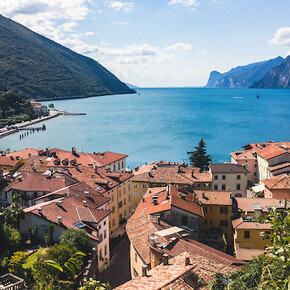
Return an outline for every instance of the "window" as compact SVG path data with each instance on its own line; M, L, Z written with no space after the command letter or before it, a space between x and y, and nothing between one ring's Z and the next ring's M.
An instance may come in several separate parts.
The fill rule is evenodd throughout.
M120 170L120 163L118 163L118 170Z
M137 262L138 258L138 256L136 252L135 253L135 262Z
M130 193L128 197L129 199L129 203L131 199L131 194Z
M237 175L237 179L240 180L241 179L241 175Z
M258 175L256 174L258 173L254 172L254 176Z
M216 180L218 180L218 175L215 175L214 178Z
M207 207L206 205L204 209L205 211L206 213L207 211Z
M204 225L207 225L207 220L204 220Z
M114 200L114 194L112 194L112 203Z
M124 205L126 205L126 198L124 198Z
M127 214L126 210L124 210L124 211L124 215L126 218Z
M134 188L138 188L138 184L134 184L133 186Z
M99 237L99 242L102 242L103 240L103 234L100 234Z
M239 193L235 194L235 197L241 197L243 196Z
M228 214L228 208L226 207L220 207L220 213L226 214L227 212Z
M114 163L114 167L113 171L116 171L116 165Z
M218 185L214 185L214 190L218 190Z
M116 212L115 211L115 206L113 206L112 209L112 213Z
M210 226L212 226L212 220L210 220Z
M228 225L228 221L226 220L220 220L220 226L223 227L227 227Z
M115 226L115 219L113 219L112 224L113 222L113 226Z
M107 233L105 229L104 231L104 239L106 239L107 235Z
M255 168L257 168L257 164L255 162L254 167Z
M250 231L244 231L244 237L245 239L249 239L250 237Z
M120 201L118 205L119 208L121 208L123 204L122 205L122 201Z
M103 225L104 223L104 227L106 225L106 221L104 221Z
M240 190L241 188L240 184L237 184L237 188L235 189Z
M109 228L111 228L111 222L109 222Z
M222 180L226 180L226 175L222 175Z
M212 214L212 207L210 207L210 211Z
M124 166L124 162L122 160L122 169Z
M126 192L125 188L124 186L123 193L124 195Z
M222 186L222 190L225 190L226 189L226 185L224 183Z
M104 256L107 256L107 245L105 245L104 250Z
M119 220L120 222L123 218L121 213L119 216Z
M131 213L131 207L129 207L129 213Z
M147 188L147 184L142 184L142 188Z
M128 184L128 191L130 191L130 184Z
M103 259L102 254L102 249L100 249L99 254L99 260L102 260Z
M119 191L119 197L121 197L121 188Z

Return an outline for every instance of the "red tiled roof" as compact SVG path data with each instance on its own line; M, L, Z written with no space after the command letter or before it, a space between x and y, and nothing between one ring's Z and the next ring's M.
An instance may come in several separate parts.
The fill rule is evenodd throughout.
M275 166L268 167L269 171L274 171L288 167L290 167L290 162L286 162Z
M267 230L271 229L272 225L273 224L264 224L259 222L253 221L248 221L242 220L241 224L239 219L239 221L233 220L232 223L234 228L237 229L244 229L261 230Z
M239 248L237 251L237 258L238 258L245 261L251 261L251 260L259 255L264 253L265 251L266 250L258 249L253 249Z
M0 166L12 166L12 167L16 165L19 161L13 158L12 160L10 157L6 156L0 156Z
M230 154L234 160L256 160L256 157L252 154L256 152L256 150L252 149L250 150L240 151L236 151L232 153L230 153Z
M231 194L230 192L226 191L204 191L194 190L194 192L197 196L199 200L202 204L209 205L207 204L214 205L232 205Z
M178 190L175 186L169 185L170 191L169 196L167 193L166 187L162 187L153 189L148 189L147 193L146 193L133 214L132 218L135 218L141 215L147 214L151 214L165 211L170 210L172 206L176 207L189 212L195 214L199 216L203 216L203 212L202 207L198 204L191 201L183 200L179 194ZM157 203L155 206L153 203L153 195L152 190L157 197Z
M273 158L282 154L286 153L287 151L274 145L270 146L269 146L261 150L257 151L257 155L258 154L264 158L268 160L269 159Z
M236 198L237 203L238 205L238 209L242 211L243 212L254 212L255 210L254 208L258 206L264 212L268 212L270 207L275 206L275 207L279 207L280 205L279 200L270 198Z
M6 188L5 187L5 191L7 191L11 189L22 191L26 191L47 192L52 192L65 187L72 184L77 183L77 181L67 176L63 175L58 177L54 177L48 178L42 174L35 172L30 172L25 176L19 177L14 181Z
M262 181L268 189L290 189L290 176L287 175L287 174L283 174L278 176L273 177L270 179L266 179L262 180Z
M219 173L249 173L249 171L242 166L237 164L229 163L219 163L215 164L213 163L211 164L210 165L210 169L212 173L212 174Z

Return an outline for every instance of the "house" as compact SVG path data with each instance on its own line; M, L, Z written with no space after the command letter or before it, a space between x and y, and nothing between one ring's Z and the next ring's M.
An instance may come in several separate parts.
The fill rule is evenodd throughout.
M237 164L227 163L222 163L218 164L210 164L209 170L212 175L212 191L227 191L231 192L234 197L247 197L247 178L249 171L242 166Z
M2 192L6 199L9 204L12 202L12 198L15 193L19 193L21 200L20 207L28 207L34 205L34 200L39 197L55 191L66 187L79 182L71 177L64 174L57 174L49 171L43 174L36 172L28 172L25 174L21 173L4 188Z
M15 158L12 156L0 156L0 170L7 171L5 172L10 172L13 174L24 162L24 160L20 158Z
M161 187L166 186L170 184L178 186L179 188L191 186L197 188L201 190L211 190L211 175L207 172L200 172L200 168L190 167L185 164L180 164L172 162L167 162L162 161L158 162L153 162L148 165L144 165L140 167L136 167L133 172L134 176L132 179L132 205L134 210L139 203L146 192L148 188Z
M149 188L147 192L139 204L131 218L132 219L140 216L149 214L158 216L167 223L173 225L179 226L183 226L188 228L195 232L199 232L199 218L204 216L202 207L197 199L188 201L184 192L178 190L178 188L172 185L169 185L166 187Z
M269 234L273 231L271 230L272 224L263 224L259 222L252 219L247 219L240 217L240 218L233 220L232 223L235 232L234 237L234 244L235 254L236 258L246 261L249 261L260 254L264 253L266 246L270 244L269 239L265 238L260 235L263 232Z
M91 168L91 167L80 166L77 168L72 168L65 171L68 175L81 182L84 182L97 191L101 195L106 197L110 199L110 204L109 202L108 208L111 212L109 225L110 231L110 238L116 237L125 233L125 226L126 220L130 217L132 213L131 198L131 181L132 175L131 173L115 172L111 172L110 169Z
M289 201L290 199L290 176L286 174L282 174L282 175L275 176L269 179L266 179L262 180L262 184L263 183L265 187L264 194L265 198L277 199L281 200L285 199Z
M258 180L260 181L271 177L275 174L279 174L289 172L290 152L289 153L290 145L289 147L283 146L285 147L280 147L273 145L272 145L258 151L257 152L258 174Z
M201 239L202 242L211 246L217 248L221 250L224 246L224 238L226 240L227 252L231 253L233 245L233 233L231 221L233 213L233 206L235 206L234 199L232 199L230 192L224 191L204 191L194 190L194 194L195 194L202 205L204 214L204 218L200 218L200 226L201 232L204 232L205 234ZM217 236L222 235L223 239L218 239Z
M28 234L35 224L38 225L38 238L43 239L49 225L54 224L54 238L55 242L58 242L60 235L68 228L81 229L86 231L90 238L90 246L95 248L95 254L97 255L98 263L98 271L100 272L107 268L110 262L109 243L109 217L110 211L108 208L109 199L84 190L82 184L75 188L79 190L72 189L69 195L61 198L49 200L24 209L25 214L25 218L20 220L20 232L23 234ZM82 188L83 190L78 189L78 188Z

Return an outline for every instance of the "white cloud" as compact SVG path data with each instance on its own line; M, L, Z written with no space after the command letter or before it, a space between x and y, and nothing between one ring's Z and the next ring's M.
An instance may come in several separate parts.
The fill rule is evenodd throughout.
M148 56L157 55L159 49L156 47L152 46L148 44L142 44L140 45L131 45L121 48L115 48L103 47L99 49L98 54L102 55L111 56Z
M123 11L128 12L132 10L134 6L134 3L132 2L127 2L113 1L109 1L107 4L108 8L112 9L116 11L125 10Z
M290 27L285 27L278 29L276 33L275 34L273 39L269 40L269 44L272 45L282 46L286 47L290 47Z
M170 0L168 4L169 6L180 5L185 6L183 7L190 8L192 10L193 10L201 4L196 0Z
M200 55L205 55L207 52L207 50L203 50L198 53Z
M76 30L72 29L77 26L78 26L78 23L74 22L66 22L60 26L58 27L63 31L68 32L72 32Z
M128 25L131 23L127 22L114 22L114 24L119 25Z
M171 51L170 50L172 51L183 50L190 50L194 47L190 44L186 43L176 43L176 44L165 47L166 52L167 51Z

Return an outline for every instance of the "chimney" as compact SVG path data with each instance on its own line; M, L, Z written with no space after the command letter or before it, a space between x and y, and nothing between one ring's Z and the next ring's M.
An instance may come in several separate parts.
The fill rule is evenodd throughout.
M142 202L145 202L145 198L143 196Z
M19 177L18 180L20 182L22 182L22 177Z
M160 216L157 216L157 224L160 225Z
M158 203L158 196L154 195L152 198L153 205L157 205Z
M146 277L147 275L147 270L148 266L144 264L142 266L142 277Z
M10 156L10 159L13 160L14 160L13 156Z
M87 201L84 200L82 201L84 206L86 207L87 205Z
M56 204L61 207L62 207L62 201L60 199L59 202L58 200Z
M38 214L42 215L42 208L40 207L38 207Z
M205 193L202 193L202 198L205 198Z
M76 153L76 148L74 147L72 147L72 154L75 155Z
M189 256L186 256L185 259L185 266L189 266L190 264L190 260Z
M57 219L58 219L58 223L60 223L61 225L62 221L62 216L58 216Z
M95 170L96 175L98 173L98 169L96 165Z
M90 196L90 192L88 191L83 192L85 193L86 197L89 197Z
M163 265L168 265L169 255L167 254L163 254Z

